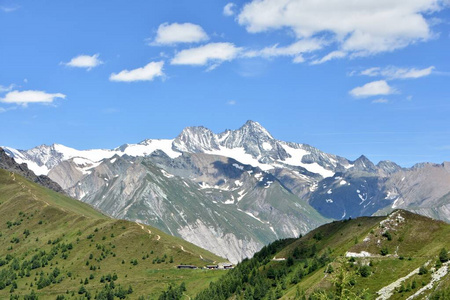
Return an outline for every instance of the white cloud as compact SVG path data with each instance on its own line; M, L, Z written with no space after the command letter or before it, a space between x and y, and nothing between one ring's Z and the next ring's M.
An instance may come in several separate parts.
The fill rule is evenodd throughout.
M8 92L12 90L13 89L15 85L11 84L8 86L4 86L0 85L0 93Z
M263 57L267 58L281 56L294 56L294 62L299 63L304 61L302 54L315 51L321 49L324 44L324 40L314 39L305 39L296 42L288 46L280 47L276 44L270 47L263 48L262 50L251 51L247 51L244 55L246 57Z
M389 102L387 99L383 98L378 98L380 99L376 99L371 102L374 104L385 104Z
M236 6L234 3L230 2L231 3L227 3L224 7L223 10L223 14L226 16L231 16L235 14L234 10Z
M346 57L347 55L347 53L342 51L336 50L338 51L333 51L326 55L322 58L318 60L314 60L311 64L320 64L324 63L333 59Z
M213 68L217 67L221 63L225 61L230 61L236 58L243 49L238 47L231 43L210 43L203 46L183 50L177 53L173 59L171 60L171 64L176 65L192 65L201 66L211 64Z
M226 104L232 106L237 104L238 103L234 100L230 100L229 102L228 100Z
M155 78L164 76L163 68L164 64L163 60L158 62L151 62L142 68L138 68L133 70L124 70L118 73L112 73L110 76L110 81L130 82L139 81L151 81Z
M59 98L64 99L66 98L66 95L59 93L50 94L43 91L29 90L24 91L12 91L8 93L2 98L0 98L0 102L20 105L25 106L30 103L38 103L49 104Z
M366 55L403 48L413 43L430 39L433 35L425 16L442 9L445 1L437 0L400 0L396 1L384 0L344 1L316 0L254 0L244 6L238 17L238 22L246 28L248 32L255 33L287 28L292 30L298 39L310 38L319 35L334 43L338 50L348 52L351 56Z
M89 70L93 68L98 66L103 63L99 58L99 54L95 54L91 56L87 55L80 55L73 58L68 62L66 63L61 63L63 64L70 67L85 68Z
M21 7L19 6L0 6L0 10L6 13L12 12L17 10Z
M0 113L2 113L6 112L6 109L1 107L0 108Z
M384 80L380 80L378 81L374 81L366 84L360 87L357 87L353 89L349 92L353 97L367 97L379 95L387 95L395 93L396 91L394 88L390 87L388 83Z
M208 35L206 33L201 26L195 24L189 23L171 23L173 24L166 23L162 23L158 28L156 36L154 40L150 45L173 45L179 43L192 43L205 41L209 39Z
M375 77L373 76L378 76L385 77L389 79L414 79L423 77L427 76L431 74L435 68L434 66L430 66L430 67L422 69L410 68L401 68L393 66L388 67L384 68L375 67L371 68L361 71L360 75L370 76Z

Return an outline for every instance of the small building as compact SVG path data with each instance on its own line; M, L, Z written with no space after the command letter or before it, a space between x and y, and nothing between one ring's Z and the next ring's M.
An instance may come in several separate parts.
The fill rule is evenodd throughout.
M272 261L284 261L287 259L283 257L279 258L273 257Z
M233 269L234 267L234 265L230 263L226 262L228 263L219 263L218 268L221 269Z
M206 268L209 269L218 269L219 266L217 265L206 265Z
M177 268L180 269L197 269L197 267L193 265L178 265Z

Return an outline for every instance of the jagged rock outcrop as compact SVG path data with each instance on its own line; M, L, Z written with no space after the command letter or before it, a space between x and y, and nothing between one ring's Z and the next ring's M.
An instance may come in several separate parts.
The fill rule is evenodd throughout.
M7 155L4 149L0 148L0 169L2 169L19 174L29 180L39 184L45 187L61 193L65 194L65 191L57 183L53 181L48 177L44 175L37 176L29 169L25 163L21 164L16 163L14 159Z

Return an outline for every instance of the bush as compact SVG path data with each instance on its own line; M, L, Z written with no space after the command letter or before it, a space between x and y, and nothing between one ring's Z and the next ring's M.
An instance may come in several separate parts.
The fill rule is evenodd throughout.
M422 275L424 275L428 273L428 272L427 268L423 265L419 268L419 273L417 274Z
M448 261L449 259L447 250L444 248L442 248L439 255L439 260L443 263Z
M384 247L380 250L380 254L383 256L386 256L389 252L388 248L386 246Z
M386 231L381 235L387 238L389 242L390 241L392 240L392 236L390 232L388 231Z
M369 266L365 265L363 266L359 269L360 276L361 275L363 277L367 277L371 275L371 268Z

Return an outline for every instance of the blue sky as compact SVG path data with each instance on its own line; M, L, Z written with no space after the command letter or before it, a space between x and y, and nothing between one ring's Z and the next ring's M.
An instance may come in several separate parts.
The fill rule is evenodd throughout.
M450 17L448 0L405 0L327 1L323 0L183 1L20 1L0 0L0 144L25 150L41 144L59 143L79 149L112 148L125 143L135 143L147 138L173 138L186 126L203 125L216 132L238 128L248 119L258 121L278 139L309 144L327 152L354 159L363 153L375 162L386 159L408 166L423 161L440 162L450 160Z

